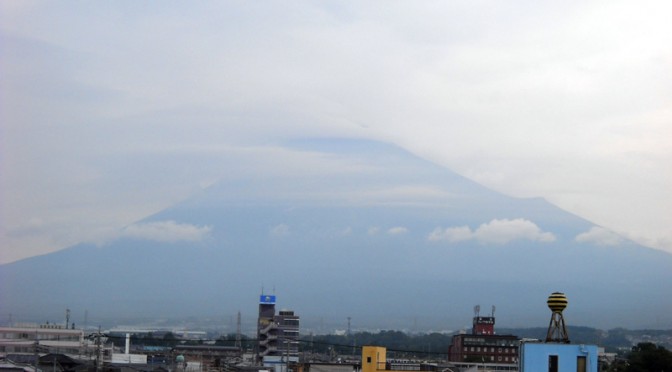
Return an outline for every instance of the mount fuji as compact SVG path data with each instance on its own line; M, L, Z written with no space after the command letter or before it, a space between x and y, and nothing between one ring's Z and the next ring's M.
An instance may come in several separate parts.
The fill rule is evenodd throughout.
M516 327L544 325L551 316L545 301L550 292L563 291L570 301L564 316L569 324L604 328L672 328L672 254L639 245L538 198L525 199L505 196L390 144L361 140L306 140L283 144L291 150L292 158L268 157L260 164L224 164L224 177L193 197L123 228L115 239L101 245L82 243L57 252L0 266L0 313L40 320L59 319L65 308L74 309L73 314L89 313L92 319L145 319L228 316L240 311L251 323L256 316L256 300L262 291L276 293L279 306L293 309L302 317L302 328L317 328L317 324L343 328L344 319L351 316L356 327L372 329L390 328L458 329L470 323L473 305L497 305L497 325Z

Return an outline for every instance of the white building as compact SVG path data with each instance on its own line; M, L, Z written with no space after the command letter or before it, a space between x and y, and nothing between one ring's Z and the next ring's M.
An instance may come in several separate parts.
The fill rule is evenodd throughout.
M82 359L95 360L99 351L104 361L109 359L112 352L112 345L103 345L102 341L99 347L94 340L86 338L83 330L69 329L54 325L39 325L41 326L5 327L0 327L0 356L5 356L9 354L29 354L33 355L36 353L43 355L48 353L63 354L75 359Z

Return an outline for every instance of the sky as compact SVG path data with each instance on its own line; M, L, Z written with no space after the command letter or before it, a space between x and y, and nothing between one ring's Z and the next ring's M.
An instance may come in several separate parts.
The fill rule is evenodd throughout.
M0 264L58 250L80 242L104 244L130 224L199 192L213 183L233 177L252 177L260 172L298 172L316 159L288 145L292 140L310 138L360 138L391 143L504 194L519 197L542 197L558 206L643 245L672 252L672 62L671 1L570 1L558 3L527 1L394 1L136 2L45 2L29 1L0 1Z

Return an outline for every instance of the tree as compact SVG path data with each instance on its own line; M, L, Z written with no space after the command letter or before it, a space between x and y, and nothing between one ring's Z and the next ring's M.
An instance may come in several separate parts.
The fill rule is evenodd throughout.
M628 356L628 372L672 372L672 353L663 347L649 342L643 342L645 343L640 343L633 347L631 352Z

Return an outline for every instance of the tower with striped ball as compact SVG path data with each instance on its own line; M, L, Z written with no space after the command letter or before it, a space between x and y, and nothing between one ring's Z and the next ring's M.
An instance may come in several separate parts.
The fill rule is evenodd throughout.
M564 318L562 312L567 307L568 301L564 293L558 292L554 292L549 297L547 301L548 306L552 312L552 315L547 333L546 342L565 343L570 343L569 337L566 328Z

